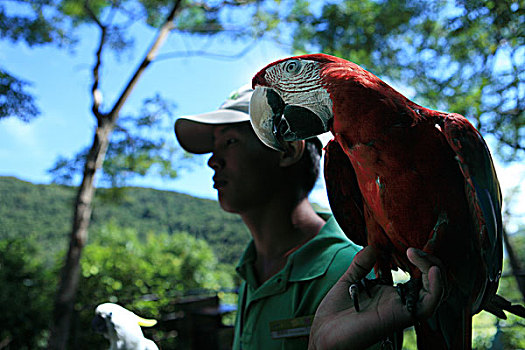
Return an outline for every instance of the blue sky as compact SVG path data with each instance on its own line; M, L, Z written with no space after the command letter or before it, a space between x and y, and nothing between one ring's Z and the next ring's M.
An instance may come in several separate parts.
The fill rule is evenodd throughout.
M37 103L42 113L37 119L27 124L13 118L0 120L0 176L12 176L35 183L48 183L51 179L46 171L53 166L58 156L72 156L82 149L91 144L95 122L90 110L91 71L98 35L94 28L84 28L80 33L80 42L73 52L48 46L44 47L30 48L22 44L14 44L4 41L0 42L0 61L3 67L16 76L34 83L29 90L36 96ZM175 117L205 112L217 108L232 91L249 81L260 68L277 59L289 56L289 51L268 41L254 43L246 42L234 42L224 37L208 41L185 35L176 34L170 36L160 53L178 52L182 50L206 49L207 51L226 55L242 51L249 44L253 48L237 60L228 60L202 56L171 58L152 63L142 77L124 108L123 113L138 110L142 99L153 96L157 92L174 101L177 106L173 118L166 122L166 132L172 136L172 128ZM134 49L121 55L120 60L109 54L102 68L101 88L106 106L112 105L140 61L155 35L154 31L141 27L134 27L137 39ZM211 181L212 172L205 164L208 156L200 156L197 165L190 170L182 170L179 177L173 181L154 177L140 178L130 182L131 185L177 191L200 197L215 199L216 194ZM499 178L505 194L525 180L525 164L517 164L504 168L496 161ZM516 219L514 223L522 222L525 214L525 201L523 193L519 193L510 204ZM312 195L312 200L327 206L326 196L321 183ZM411 98L410 89L394 86ZM168 137L174 146L176 142L175 137Z
M23 44L14 44L4 41L0 42L0 58L3 67L19 78L32 82L29 91L33 93L42 114L28 124L13 118L0 120L0 176L12 176L35 183L49 183L51 178L47 172L53 165L58 156L72 157L80 150L91 144L95 122L90 110L91 103L90 88L92 82L91 71L98 34L93 28L84 28L81 32L79 45L71 52L49 46L30 48ZM219 38L209 41L186 35L171 35L161 50L163 54L185 50L205 49L211 53L230 55L243 51L247 46L252 47L243 57L234 60L207 56L180 57L159 60L150 65L132 93L121 114L139 110L142 99L159 93L175 102L176 106L173 118L166 122L166 132L173 146L177 143L172 133L174 120L180 116L200 113L216 109L232 91L247 83L256 72L269 62L289 55L285 50L269 42L233 42L227 39ZM105 106L111 106L131 76L155 36L155 32L140 26L135 32L138 39L133 50L123 53L119 59L111 55L107 56L102 68L101 88ZM136 178L129 184L178 191L201 197L216 199L216 194L211 181L212 171L205 165L208 155L198 157L198 165L189 170L181 170L179 178L172 181L155 177Z

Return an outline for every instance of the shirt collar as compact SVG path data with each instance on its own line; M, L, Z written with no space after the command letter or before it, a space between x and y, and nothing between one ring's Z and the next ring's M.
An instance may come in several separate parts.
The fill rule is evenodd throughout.
M337 251L353 243L348 239L332 216L328 220L316 236L297 251L290 255L288 262L291 266L291 270L289 278L290 282L304 281L316 278L324 274L332 263ZM315 260L311 258L315 256Z
M330 217L317 235L312 239L290 255L284 268L278 274L284 272L283 276L288 276L288 280L292 282L304 281L316 278L324 274L332 262L336 252L352 243L345 235L333 217ZM254 243L252 239L241 257L236 269L241 278L251 285L255 285L252 274L253 272L253 265L256 259L256 253ZM315 255L316 258L312 260Z

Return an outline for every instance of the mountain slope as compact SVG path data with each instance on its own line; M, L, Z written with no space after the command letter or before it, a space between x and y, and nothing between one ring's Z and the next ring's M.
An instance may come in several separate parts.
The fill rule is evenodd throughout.
M198 198L174 192L132 187L121 189L97 189L89 234L96 234L98 228L111 221L119 226L134 228L141 237L151 232L157 233L164 232L171 233L185 231L198 238L204 239L211 245L220 261L235 264L249 239L248 231L238 216L224 212L216 201ZM46 250L56 252L67 247L69 237L74 199L76 194L76 188L62 185L37 185L11 177L0 177L0 239L16 236L21 237L33 237L39 240Z

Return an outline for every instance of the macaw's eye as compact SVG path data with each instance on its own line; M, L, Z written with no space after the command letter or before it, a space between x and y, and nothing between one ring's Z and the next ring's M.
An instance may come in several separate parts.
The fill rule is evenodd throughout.
M287 73L296 73L298 72L300 68L300 64L299 61L289 61L291 62L287 62L284 68Z

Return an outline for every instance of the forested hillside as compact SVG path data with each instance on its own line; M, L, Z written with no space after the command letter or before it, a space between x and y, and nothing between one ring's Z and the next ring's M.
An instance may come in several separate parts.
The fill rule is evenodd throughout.
M216 201L201 199L180 193L142 188L129 187L119 191L98 188L92 219L91 232L95 232L106 223L111 222L122 228L133 228L141 237L151 232L172 234L183 231L208 242L221 262L235 263L242 252L249 238L249 233L238 216L223 212ZM76 194L76 188L59 185L37 185L11 177L0 177L0 239L15 236L31 237L38 240L46 251L53 253L66 248L69 241L73 200Z

